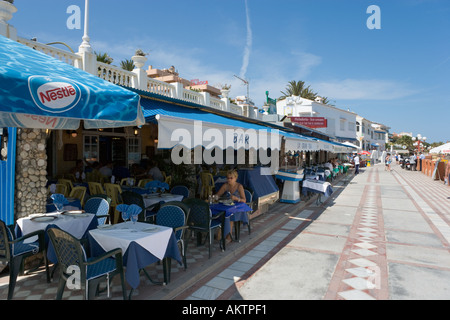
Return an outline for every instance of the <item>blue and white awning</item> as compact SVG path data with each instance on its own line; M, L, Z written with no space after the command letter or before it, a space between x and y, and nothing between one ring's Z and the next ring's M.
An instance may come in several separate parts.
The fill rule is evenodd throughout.
M137 126L143 125L145 121L140 104L140 98L138 94L108 82L88 73L0 35L0 127L15 127L45 129L66 129L73 130L79 128L80 120L84 120L84 125L86 129L99 128Z

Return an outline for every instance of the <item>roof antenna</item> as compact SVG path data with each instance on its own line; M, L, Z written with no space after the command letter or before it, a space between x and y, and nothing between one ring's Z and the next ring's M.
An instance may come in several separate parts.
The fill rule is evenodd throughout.
M250 104L249 89L249 81L243 79L235 75L233 76L235 77L243 82L247 87L247 104Z

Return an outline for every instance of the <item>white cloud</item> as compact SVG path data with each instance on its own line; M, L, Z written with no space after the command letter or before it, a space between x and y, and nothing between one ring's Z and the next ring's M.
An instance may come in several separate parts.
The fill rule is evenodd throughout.
M347 79L343 80L336 80L311 83L314 90L322 95L334 100L391 100L404 98L412 95L418 93L417 91L412 89L407 85L402 83L389 80L365 79Z

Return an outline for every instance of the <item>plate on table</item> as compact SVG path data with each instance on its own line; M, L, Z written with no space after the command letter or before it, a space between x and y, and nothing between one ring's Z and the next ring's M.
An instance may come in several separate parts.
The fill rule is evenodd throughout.
M97 228L98 229L106 230L111 229L115 228L114 227L113 225L104 224L106 225L98 225Z
M159 230L160 229L156 226L152 227L149 227L141 230L141 231L146 232L155 232Z
M31 221L38 222L49 222L54 220L58 218L56 216L52 216L42 215L40 216L35 216L31 218Z
M229 200L220 200L219 203L220 203L227 206L231 206L235 205L233 201L228 199Z
M72 211L66 211L62 214L75 217L86 217L90 214L85 213L83 210L74 210Z

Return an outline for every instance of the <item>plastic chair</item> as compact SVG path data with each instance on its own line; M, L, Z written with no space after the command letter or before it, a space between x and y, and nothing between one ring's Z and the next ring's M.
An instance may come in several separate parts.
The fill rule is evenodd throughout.
M90 300L94 293L98 292L98 287L101 281L106 280L109 297L109 288L112 278L119 273L121 279L123 299L126 300L126 293L123 270L122 253L122 249L116 249L105 253L101 256L87 259L86 255L80 241L65 231L55 228L49 228L48 233L54 247L57 256L60 272L60 277L56 299L61 300L66 282L74 275L69 271L75 266L79 267L80 280L80 286L83 291L83 298Z
M106 194L105 190L104 189L101 184L102 183L96 182L88 182L88 184L89 190L91 195L102 194Z
M138 187L144 188L148 182L152 181L152 179L143 179L138 182Z
M213 234L214 230L221 227L222 222L219 218L224 214L222 213L213 217L208 203L200 199L192 198L183 200L183 203L187 204L190 208L188 220L187 224L190 230L197 232L197 241L199 245L200 241L199 237L201 232L206 232L209 236L209 258L211 258L211 251Z
M69 195L70 198L74 198L79 199L82 207L84 206L84 200L86 193L86 187L82 186L78 186L73 188Z
M58 194L62 194L66 196L67 193L68 195L67 186L64 184L56 184L56 186L55 193Z
M145 207L145 203L142 195L138 193L131 191L125 191L121 193L123 203L128 205L135 204L142 208L142 213L138 216L138 221L142 222L155 221L155 217L160 207L160 203L154 204L148 207Z
M133 178L125 178L121 179L120 185L133 186L134 186L135 182L135 179ZM131 181L131 185L130 183Z
M201 196L203 199L207 199L209 195L213 193L213 188L214 190L215 185L213 177L211 173L202 172L201 175L201 181L202 185L201 190Z
M58 184L63 184L67 186L67 190L66 192L68 193L64 194L67 197L69 197L69 195L73 188L73 184L71 180L65 179L58 179Z
M166 177L165 178L165 183L166 183L170 186L172 182L172 176L170 175Z
M184 269L186 270L187 266L186 257L186 247L183 238L184 230L188 228L186 224L186 216L184 210L180 207L176 205L166 205L161 207L157 214L156 219L156 224L159 225L173 228L174 233L178 243L181 245L180 251L183 259Z
M121 199L122 190L120 186L116 184L106 183L104 184L107 196L111 199L110 207L112 208L113 212L113 224L117 224L119 220L119 214L115 211L116 206L122 203L122 197Z
M46 268L47 282L50 282L50 277L45 242L44 230L33 232L17 239L14 238L14 234L12 230L12 226L7 227L4 221L0 221L0 261L5 262L9 264L9 271L10 277L9 282L8 295L7 299L10 300L13 298L14 290L18 274L22 272L24 259L38 253L43 252L45 268ZM25 244L23 241L27 239L38 236L38 241Z
M252 210L252 211L247 212L248 220L248 227L249 235L251 234L251 230L250 215L253 213L253 193L246 189L244 189L244 191L246 199L246 203Z
M188 198L189 196L189 189L185 186L179 185L174 187L173 187L170 192L172 194L181 195L183 196L183 200Z
M107 200L102 198L97 197L93 197L89 199L88 199L85 204L84 209L87 213L95 214L97 216L98 224L100 225L104 225L109 217L109 210L110 206Z

